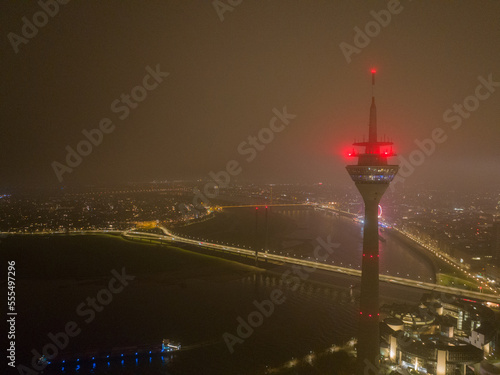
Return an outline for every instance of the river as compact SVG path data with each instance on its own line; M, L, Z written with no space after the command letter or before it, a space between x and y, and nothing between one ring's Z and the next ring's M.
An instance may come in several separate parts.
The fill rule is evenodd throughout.
M358 312L357 289L351 295L349 287L359 282L358 278L316 270L312 282L304 281L296 291L284 286L282 275L288 267L272 272L180 249L127 241L117 237L101 235L95 236L15 236L2 239L1 261L16 260L16 296L17 318L16 346L18 363L30 366L31 350L41 351L50 341L48 334L60 332L70 320L76 322L81 331L59 355L161 342L162 337L180 341L186 349L171 356L133 358L116 361L60 366L46 369L44 374L163 374L167 375L264 374L266 369L279 367L293 358L301 359L310 352L321 352L334 345L342 345L356 335ZM332 261L357 267L361 258L362 227L348 219L309 209L274 208L268 213L267 246L274 251L309 257L319 238L330 238L340 244L332 256ZM259 213L256 230L256 215L253 209L228 209L210 220L176 229L189 236L200 236L207 240L232 242L247 246L254 244L266 246L265 212ZM381 243L381 271L407 273L413 278L433 278L431 268L420 256L389 236L385 235L386 241ZM78 306L108 287L112 269L119 270L123 267L136 278L88 323L78 312ZM225 333L238 337L238 326L258 310L257 305L271 298L279 290L281 303L275 303L271 312L245 337L229 345L224 341ZM381 283L381 301L417 302L421 293L416 289Z

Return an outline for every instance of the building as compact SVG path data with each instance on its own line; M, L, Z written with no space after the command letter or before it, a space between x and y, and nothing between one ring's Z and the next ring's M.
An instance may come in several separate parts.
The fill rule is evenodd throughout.
M357 374L364 374L367 366L378 369L380 352L379 317L379 244L378 221L378 210L379 202L398 170L398 166L388 164L388 158L394 155L391 148L392 142L379 141L377 134L377 116L374 96L372 94L369 123L369 136L367 142L359 142L352 144L357 147L364 147L364 153L358 153L353 150L349 156L358 158L358 163L354 165L348 165L346 168L363 199L365 208L364 223L360 308L360 315L357 354ZM372 91L375 81L375 70L372 70Z
M410 306L403 304L383 305L380 312L387 317L383 321L380 328L382 341L381 352L387 365L407 369L413 369L423 373L440 375L473 374L481 362L496 350L496 340L497 334L494 322L495 318L494 312L485 305L479 302L455 297L442 295L438 298L426 293L422 299L421 304L417 306Z

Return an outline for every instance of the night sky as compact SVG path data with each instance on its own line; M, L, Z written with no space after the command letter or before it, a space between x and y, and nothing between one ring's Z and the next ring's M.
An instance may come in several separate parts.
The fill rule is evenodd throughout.
M35 36L22 40L23 16L29 23L42 8L35 2L3 1L0 7L0 22L2 30L1 85L0 189L18 186L57 186L138 181L208 178L209 172L224 170L229 160L236 160L242 170L234 181L252 181L270 183L299 182L322 182L352 184L344 167L348 161L344 156L353 140L366 136L371 96L370 68L377 67L375 92L378 112L379 135L388 134L396 144L394 150L407 160L416 148L415 140L430 138L435 128L442 128L447 138L407 178L405 183L423 183L429 186L474 188L480 186L494 187L500 180L500 1L495 0L389 1L222 0L214 4L210 1L174 1L68 0L52 17L38 13L37 22L42 25ZM53 170L53 161L66 165L67 146L74 148L85 138L81 131L97 128L104 117L110 119L114 127L70 173L63 173L61 183ZM292 118L281 132L263 131L264 136L274 135L274 139L254 153L241 154L237 148L251 136L257 136L284 107ZM126 114L120 97L143 83L148 67L169 73L145 82L153 90L137 89L135 94L147 96ZM392 6L391 20L377 31L372 11L379 12ZM355 27L367 28L372 35L367 46L354 43ZM452 111L455 103L471 108L462 118ZM480 77L495 82L476 91ZM342 42L353 47L347 59L340 46Z

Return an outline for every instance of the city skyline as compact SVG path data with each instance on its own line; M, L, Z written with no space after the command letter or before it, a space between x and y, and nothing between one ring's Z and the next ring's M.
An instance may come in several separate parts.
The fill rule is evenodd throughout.
M464 375L500 373L500 136L499 120L500 88L500 2L383 0L371 1L291 1L199 0L101 1L41 0L0 4L0 22L3 26L0 159L0 256L5 273L7 373L87 374L160 373L167 375L211 374Z

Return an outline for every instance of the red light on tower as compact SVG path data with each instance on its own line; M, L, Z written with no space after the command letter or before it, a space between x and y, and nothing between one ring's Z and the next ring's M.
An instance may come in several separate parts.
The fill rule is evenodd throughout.
M372 74L375 74L376 73L376 69L374 68L372 68L371 71Z
M352 149L353 150L346 151L346 157L350 158L358 156L358 152L357 154L356 150Z

